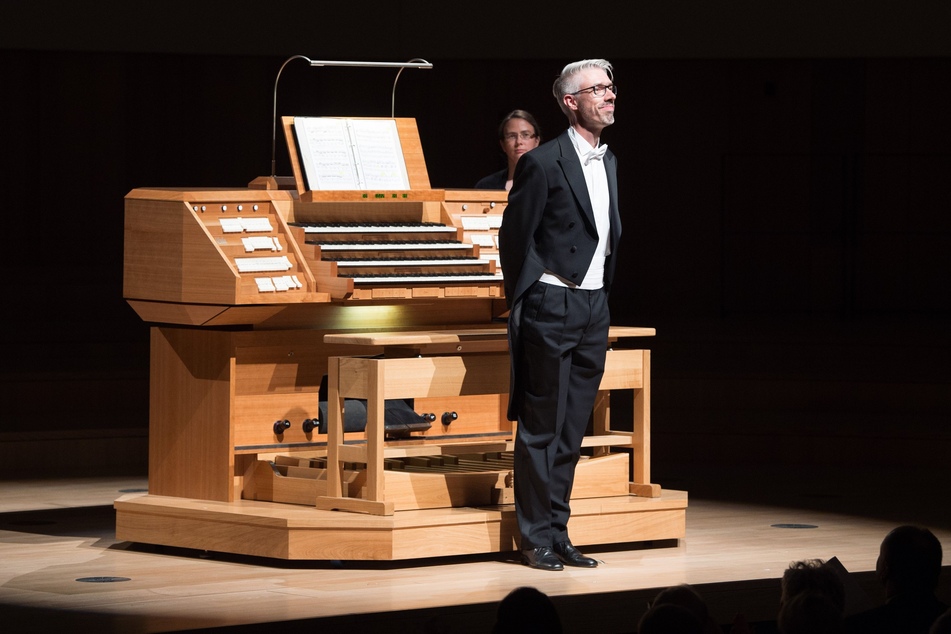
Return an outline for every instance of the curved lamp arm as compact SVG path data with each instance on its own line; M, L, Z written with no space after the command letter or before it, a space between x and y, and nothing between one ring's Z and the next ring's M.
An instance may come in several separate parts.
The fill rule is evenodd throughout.
M395 118L395 98L396 86L401 73L407 67L431 69L432 65L425 60L418 58L410 59L405 65L401 65L394 80L391 98L391 118Z
M391 116L394 116L395 108L395 95L396 83L402 70L406 68L432 69L433 65L425 60L418 58L405 62L342 61L314 60L302 55L294 55L287 59L281 66L277 74L274 85L272 120L272 137L271 176L276 177L276 131L277 109L277 90L280 77L284 69L289 62L298 59L306 60L311 67L322 66L355 67L384 68L399 68L393 87L393 92L391 100Z

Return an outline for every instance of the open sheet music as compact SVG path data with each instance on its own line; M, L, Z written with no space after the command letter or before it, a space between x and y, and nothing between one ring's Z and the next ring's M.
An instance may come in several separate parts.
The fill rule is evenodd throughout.
M407 172L395 119L359 119L308 117L295 117L294 126L309 190L403 190L410 189Z

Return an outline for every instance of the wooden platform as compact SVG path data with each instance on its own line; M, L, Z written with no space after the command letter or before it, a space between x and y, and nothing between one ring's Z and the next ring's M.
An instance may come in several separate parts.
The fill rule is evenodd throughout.
M80 631L121 632L221 631L226 632L427 632L484 633L490 630L498 601L517 586L533 585L553 597L568 633L589 631L594 614L604 634L631 632L658 588L688 582L703 592L718 622L727 626L738 612L757 625L757 634L769 634L778 601L780 575L792 560L838 557L872 601L879 597L873 570L881 538L899 522L921 522L933 528L947 554L951 548L951 522L942 504L945 488L909 486L918 479L915 474L876 471L874 479L860 473L781 469L750 472L727 465L715 471L691 472L678 468L660 476L660 482L683 480L691 495L684 539L609 545L585 550L603 563L596 569L570 569L560 573L536 571L518 564L512 553L425 558L399 562L342 560L305 562L230 555L187 548L153 547L116 539L114 504L138 504L160 510L160 500L143 496L145 477L0 481L0 618L8 632ZM945 601L951 600L951 577L946 566L940 593ZM215 503L193 512L215 514Z
M147 495L128 495L116 500L117 519L116 536L120 540L292 560L398 560L492 553L508 553L516 549L518 534L513 505L413 510L386 516L323 510L303 506L244 500L229 503ZM644 498L630 495L576 500L572 504L571 535L577 545L601 544L608 534L619 543L684 537L687 493L666 490L660 498Z

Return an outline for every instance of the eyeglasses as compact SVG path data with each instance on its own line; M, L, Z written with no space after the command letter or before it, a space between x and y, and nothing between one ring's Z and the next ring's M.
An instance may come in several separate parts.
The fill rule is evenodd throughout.
M603 96L609 89L616 97L617 93L617 89L615 84L605 86L599 84L582 89L568 94L575 95L590 91L595 96Z
M503 135L503 140L507 142L514 142L519 138L524 141L528 141L537 137L536 133L525 131L517 133L507 133Z

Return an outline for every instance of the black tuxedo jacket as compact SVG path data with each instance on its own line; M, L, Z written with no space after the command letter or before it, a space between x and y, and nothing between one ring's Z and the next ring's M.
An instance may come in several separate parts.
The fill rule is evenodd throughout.
M520 403L519 368L515 365L519 355L518 329L521 316L519 300L547 269L565 280L579 284L583 281L599 241L590 198L579 158L566 130L556 138L523 155L517 163L512 187L499 231L499 250L507 304L510 310L508 326L509 344L513 359L508 416L509 420L516 420ZM604 276L604 290L609 293L615 270L617 248L621 230L618 202L616 158L609 148L603 158L609 191L610 253L605 263Z
M518 299L547 269L568 281L581 284L599 240L589 195L579 159L566 130L556 138L523 155L517 163L514 182L499 232L500 262L503 270L506 299L510 310ZM621 229L617 197L617 173L615 156L609 149L603 157L610 197L610 253L605 264L604 287L609 292L615 269L617 247Z

